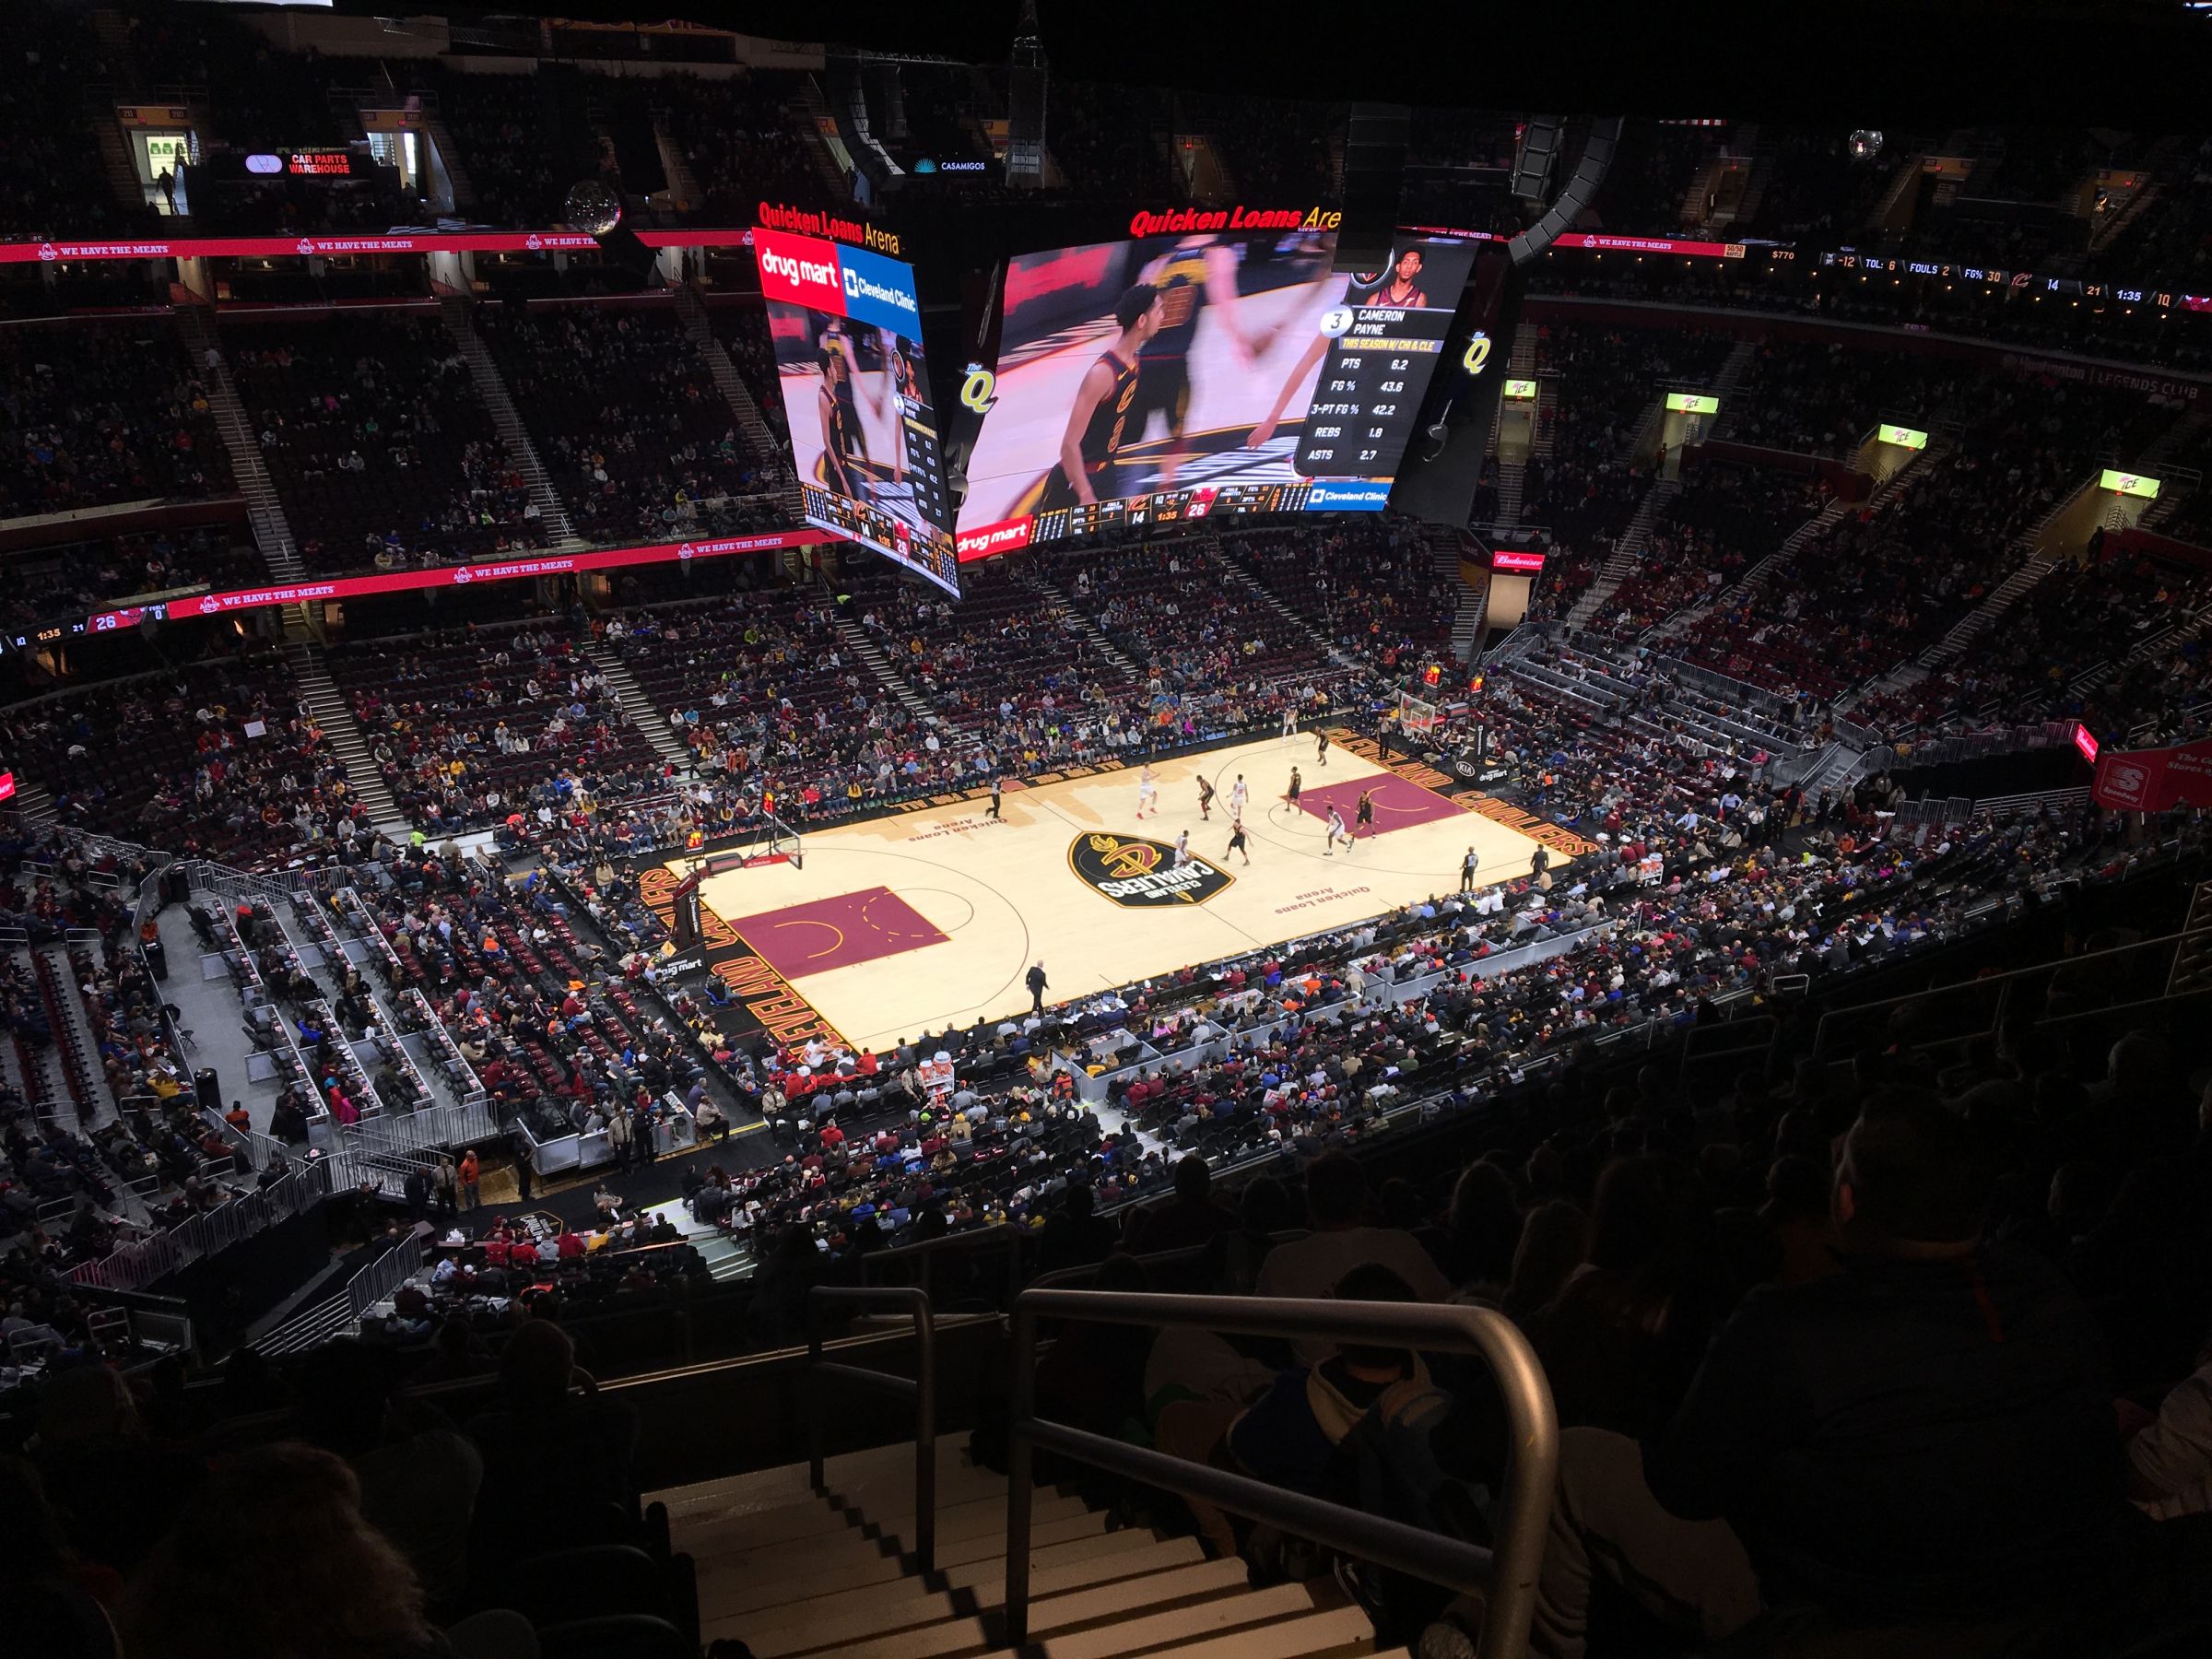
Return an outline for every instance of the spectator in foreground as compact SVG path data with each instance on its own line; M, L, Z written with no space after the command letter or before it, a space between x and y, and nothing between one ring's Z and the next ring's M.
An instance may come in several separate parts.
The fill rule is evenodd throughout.
M284 1654L298 1659L428 1659L453 1652L426 1620L422 1591L402 1556L360 1513L359 1484L342 1459L328 1452L286 1442L246 1452L226 1461L129 1586L119 1612L124 1648L135 1659L236 1659L240 1655Z
M1258 1295L1316 1300L1331 1298L1346 1277L1358 1267L1374 1265L1388 1268L1412 1291L1414 1300L1441 1303L1451 1296L1451 1286L1418 1239L1404 1230L1372 1227L1366 1223L1368 1194L1365 1169L1348 1153L1335 1149L1315 1159L1306 1171L1307 1205L1313 1231L1309 1237L1277 1244L1259 1270L1255 1291ZM1305 1364L1318 1364L1335 1350L1331 1343L1305 1341L1297 1345L1300 1359Z
M1583 1653L1594 1576L1602 1572L1657 1616L1715 1640L1747 1623L1763 1601L1774 1639L1757 1651L1792 1653L1850 1639L1853 1652L1904 1652L1940 1634L1944 1652L1991 1652L2080 1623L2078 1653L2100 1649L2122 1597L2147 1621L2204 1591L2170 1571L2183 1536L2163 1537L2125 1502L2103 1344L2090 1312L2053 1266L2025 1250L1983 1237L1993 1177L1970 1126L1930 1098L1897 1089L1870 1100L1846 1138L1831 1197L1844 1270L1820 1279L1754 1290L1722 1330L1673 1422L1642 1454L1628 1437L1586 1428L1564 1431L1559 1496L1540 1591L1535 1652L1554 1655Z

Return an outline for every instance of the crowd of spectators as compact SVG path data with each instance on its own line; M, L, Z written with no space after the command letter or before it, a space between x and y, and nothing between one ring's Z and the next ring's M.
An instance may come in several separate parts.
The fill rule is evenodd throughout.
M465 358L438 317L341 310L313 323L233 327L226 341L235 385L307 567L314 571L391 570L469 560L543 547L537 506L493 425Z
M732 596L730 600L645 608L607 618L601 637L629 663L648 700L666 712L670 734L688 747L711 790L711 825L724 834L762 813L788 822L834 816L955 782L977 772L974 746L946 740L918 723L838 639L825 598L803 589L769 590Z
M164 318L0 330L0 518L74 511L139 499L220 495L231 488L229 460L208 409L207 393Z
M544 306L480 312L479 325L577 534L594 542L664 541L697 535L720 535L759 527L756 498L775 488L771 460L751 455L708 366L671 310L665 307Z
M785 106L798 95L798 79L756 69L737 77L711 79L686 76L665 76L655 82L654 96L671 135L706 198L694 208L702 209L706 222L721 225L749 223L762 197L804 195L821 187L806 144Z
M100 831L183 855L254 866L320 855L368 830L363 811L321 728L306 712L286 660L241 646L236 657L167 670L16 706L5 724L8 751L18 768L52 791L64 826Z
M1105 721L1112 707L1130 694L1129 681L1038 581L1043 568L1033 559L1018 558L979 562L961 571L961 595L956 600L877 573L847 573L839 585L853 595L852 610L902 678L933 704L949 725L990 747L1045 765L1077 741L1078 728Z
M96 148L85 130L85 85L108 78L109 69L85 12L63 0L27 0L11 10L8 73L0 79L0 233L14 238L115 235L142 229L152 219L150 212L119 209Z
M489 628L358 642L331 652L332 677L349 701L401 811L426 833L449 833L531 819L542 822L596 810L600 803L665 791L665 765L632 723L603 673L582 650L581 638L562 623L547 619L515 629Z
M1666 502L1664 519L1637 556L1637 565L1601 606L1592 626L1620 638L1632 638L1686 607L1717 594L1759 559L1778 550L1788 535L1821 509L1821 492L1809 479L1782 472L1709 461L1686 470L1681 490Z
M1774 689L1808 689L1826 699L1888 671L1936 641L1990 594L2022 556L2015 541L2092 478L2091 463L2112 432L2144 418L2141 399L2053 384L1984 381L1980 406L1955 450L1947 444L1922 457L1892 494L1850 513L1798 548L1758 592L1718 606L1699 618L1686 636L1693 660Z
M1324 638L1359 658L1384 680L1399 677L1447 651L1463 586L1454 569L1441 569L1416 524L1353 520L1324 527L1287 526L1222 535L1223 550Z
M240 533L226 525L123 534L41 547L21 554L7 567L8 591L0 603L0 618L21 629L45 621L79 621L100 606L129 597L201 586L219 591L249 585L265 576L267 567L252 545L241 545Z

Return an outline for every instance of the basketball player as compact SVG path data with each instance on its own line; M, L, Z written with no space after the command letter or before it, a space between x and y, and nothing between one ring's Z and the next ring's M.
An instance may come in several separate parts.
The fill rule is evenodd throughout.
M1319 766L1326 767L1326 756L1330 747L1329 740L1326 730L1316 732L1317 741L1316 759Z
M1236 778L1230 793L1230 808L1233 821L1240 822L1249 803L1250 792L1242 774L1239 773Z
M1241 367L1249 369L1262 344L1238 328L1238 246L1204 234L1181 237L1172 248L1154 259L1141 274L1141 281L1158 290L1163 309L1159 327L1141 347L1141 373L1135 403L1130 412L1130 440L1143 439L1154 410L1165 415L1170 442L1154 488L1162 491L1174 489L1176 475L1186 455L1182 441L1191 396L1189 357L1202 312L1210 305Z
M1373 832L1374 807L1372 798L1372 789L1362 792L1358 800L1355 818L1355 834L1364 830L1371 839Z
M1174 847L1172 867L1180 868L1189 864L1192 857L1189 848L1189 831L1186 827L1179 832Z
M1429 305L1428 297L1418 282L1426 260L1420 249L1416 246L1406 249L1394 264L1391 276L1366 303L1376 306L1426 309Z
M1300 796L1302 790L1302 780L1299 769L1294 765L1290 773L1288 789L1284 800L1293 814L1298 810Z
M1215 797L1215 788L1202 772L1197 779L1202 821L1210 821L1210 806Z
M1285 750L1289 748L1297 733L1298 722L1297 707L1294 703L1285 707L1281 719L1281 735Z
M878 335L885 370L884 379L888 388L885 411L894 433L891 481L894 485L903 484L909 440L905 418L910 407L918 407L925 401L921 394L914 368L907 350L907 343L891 329L880 327Z
M1125 443L1142 437L1144 418L1131 418L1140 380L1139 359L1143 347L1159 329L1163 308L1156 288L1142 281L1124 291L1113 312L1120 334L1083 374L1060 443L1060 460L1046 478L1037 511L1093 504L1102 497L1111 500L1127 493L1113 456Z
M819 465L819 483L834 492L854 501L865 499L858 488L859 474L853 462L866 460L866 446L852 381L852 367L842 334L825 334L820 348L819 363L822 378L817 399L823 453Z
M1151 768L1147 762L1141 770L1138 784L1138 800L1136 818L1140 820L1147 816L1148 809L1155 817L1157 813L1158 786Z
M1332 856L1334 845L1340 837L1344 840L1349 852L1350 838L1337 807L1333 803L1328 809L1324 838L1324 856Z
M1224 854L1224 861L1230 852L1241 853L1243 863L1248 866L1250 863L1246 833L1241 816L1232 818L1232 834Z

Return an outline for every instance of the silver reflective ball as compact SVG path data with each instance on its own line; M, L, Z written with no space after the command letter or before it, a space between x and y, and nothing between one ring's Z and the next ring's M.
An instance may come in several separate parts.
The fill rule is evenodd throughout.
M1881 131L1873 129L1857 129L1851 134L1848 141L1850 153L1854 159L1870 159L1878 155L1884 146L1884 135Z
M591 180L577 183L567 193L563 209L565 222L572 228L595 236L602 236L613 230L620 223L622 209L618 197L601 182Z

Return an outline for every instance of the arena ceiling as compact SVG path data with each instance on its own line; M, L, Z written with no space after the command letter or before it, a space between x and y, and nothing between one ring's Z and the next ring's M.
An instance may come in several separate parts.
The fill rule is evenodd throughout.
M1293 0L1179 0L1145 6L1103 0L1039 0L1042 38L1056 73L1094 80L1296 98L1818 123L2087 124L2194 131L2206 124L2203 89L2212 76L2212 19L2175 0L1853 0L1850 5L1696 0L1483 0L1376 6ZM759 35L987 63L1006 61L1020 0L572 0L537 14L607 21L675 18ZM341 11L382 12L373 0L338 0Z

